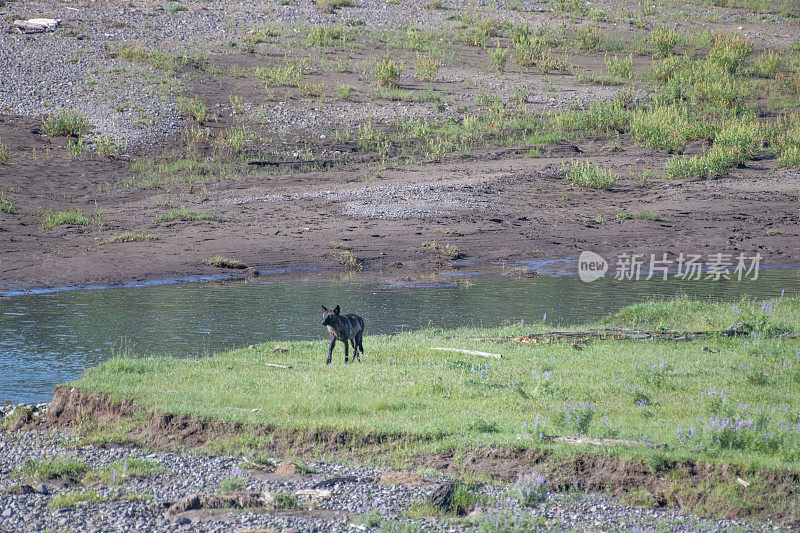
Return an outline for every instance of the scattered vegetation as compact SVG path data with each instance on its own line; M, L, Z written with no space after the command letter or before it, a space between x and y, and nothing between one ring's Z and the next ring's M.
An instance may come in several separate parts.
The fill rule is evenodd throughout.
M120 234L116 234L104 239L102 243L108 244L112 244L134 242L145 242L157 240L158 236L151 234L138 234L130 232L124 232Z
M609 170L594 166L587 162L570 161L562 164L562 173L571 184L592 188L607 189L612 187L619 178Z
M53 136L60 136L80 138L89 130L89 122L85 115L79 110L67 109L62 109L56 114L47 115L43 120L43 128L46 135Z
M224 219L213 211L191 211L182 206L181 208L172 209L167 213L158 214L155 218L155 222L160 223L165 223L175 221L204 222L215 222L224 221Z
M342 250L339 255L339 262L344 266L349 269L354 270L362 270L362 263L355 254L351 251L347 250Z
M79 208L76 208L68 211L48 211L43 214L41 224L44 230L51 229L57 226L64 225L89 225L89 216Z
M248 265L240 261L228 258L221 256L215 256L203 261L205 265L231 269L244 269L248 268Z
M3 164L7 162L9 157L9 153L8 149L1 139L0 140L0 164Z

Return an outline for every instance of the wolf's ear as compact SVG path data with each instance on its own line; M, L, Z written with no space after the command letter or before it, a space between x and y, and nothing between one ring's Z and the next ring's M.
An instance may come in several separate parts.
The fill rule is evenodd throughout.
M336 315L340 314L340 308L338 304L333 310L333 311Z
M321 306L323 311L327 312L329 310L323 305Z

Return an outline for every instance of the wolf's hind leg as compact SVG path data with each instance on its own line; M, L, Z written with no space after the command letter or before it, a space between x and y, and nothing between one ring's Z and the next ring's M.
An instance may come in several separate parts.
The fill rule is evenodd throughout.
M359 332L361 333L358 333L355 339L355 343L357 344L360 349L360 353L362 356L364 352L362 340L363 338L363 333ZM360 362L360 355L358 355L358 359ZM356 353L358 354L358 352L356 349Z
M349 344L346 338L343 342L345 351L345 363L348 363L349 355Z

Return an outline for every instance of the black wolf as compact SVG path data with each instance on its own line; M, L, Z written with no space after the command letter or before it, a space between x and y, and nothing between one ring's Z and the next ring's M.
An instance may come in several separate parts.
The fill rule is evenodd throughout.
M322 324L327 327L330 334L330 344L326 364L331 364L332 354L336 340L343 342L345 350L345 363L348 363L349 352L348 341L351 342L354 350L353 361L357 359L360 361L359 351L363 355L364 351L362 342L362 338L364 329L364 321L360 316L353 314L340 315L340 307L337 305L333 310L327 309L323 304L323 320Z

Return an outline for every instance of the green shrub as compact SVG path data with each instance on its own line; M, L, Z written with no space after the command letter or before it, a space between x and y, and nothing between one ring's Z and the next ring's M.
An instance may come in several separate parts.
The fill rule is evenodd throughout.
M45 213L42 218L42 227L45 229L51 229L60 225L89 225L89 217L78 208L74 209L69 211L50 211Z
M5 144L0 140L0 164L4 164L8 160L9 154L8 150Z
M753 44L748 40L735 34L727 35L722 34L717 36L708 54L708 60L730 74L734 73L747 56L752 52Z
M609 170L594 166L587 162L582 163L574 161L570 161L562 164L562 173L568 180L572 184L590 188L595 188L606 189L612 187L619 177Z
M207 106L197 97L190 98L184 97L177 97L178 109L179 115L190 117L198 123L201 124L205 122L207 117Z
M431 55L422 55L418 53L416 57L415 66L417 77L421 80L426 81L435 82L438 76L438 73L442 65L442 58Z
M525 34L514 38L514 48L515 58L520 68L525 69L535 66L542 56L544 49L543 45L539 38L530 34Z
M492 67L497 71L503 71L505 67L507 60L508 52L508 48L500 48L499 42L498 40L496 48L489 50L489 54L491 59Z
M588 27L579 27L575 29L575 38L579 49L588 52L594 52L599 49L601 41L600 33L594 28Z
M322 47L331 47L346 42L346 34L343 28L339 25L329 26L315 25L310 28L306 43L311 46Z
M398 64L387 55L377 59L373 72L378 81L379 85L389 87L397 87L403 71L403 63Z
M89 122L85 115L79 110L61 109L57 114L45 116L43 123L44 131L48 136L65 136L80 137L84 135L89 127Z
M663 58L671 55L674 51L675 46L679 43L679 37L676 32L660 27L656 27L651 32L651 41L653 49L653 55L659 58Z
M630 54L621 61L616 54L613 58L607 56L604 58L604 62L609 73L614 76L626 79L631 79L633 76L633 59L632 54Z

